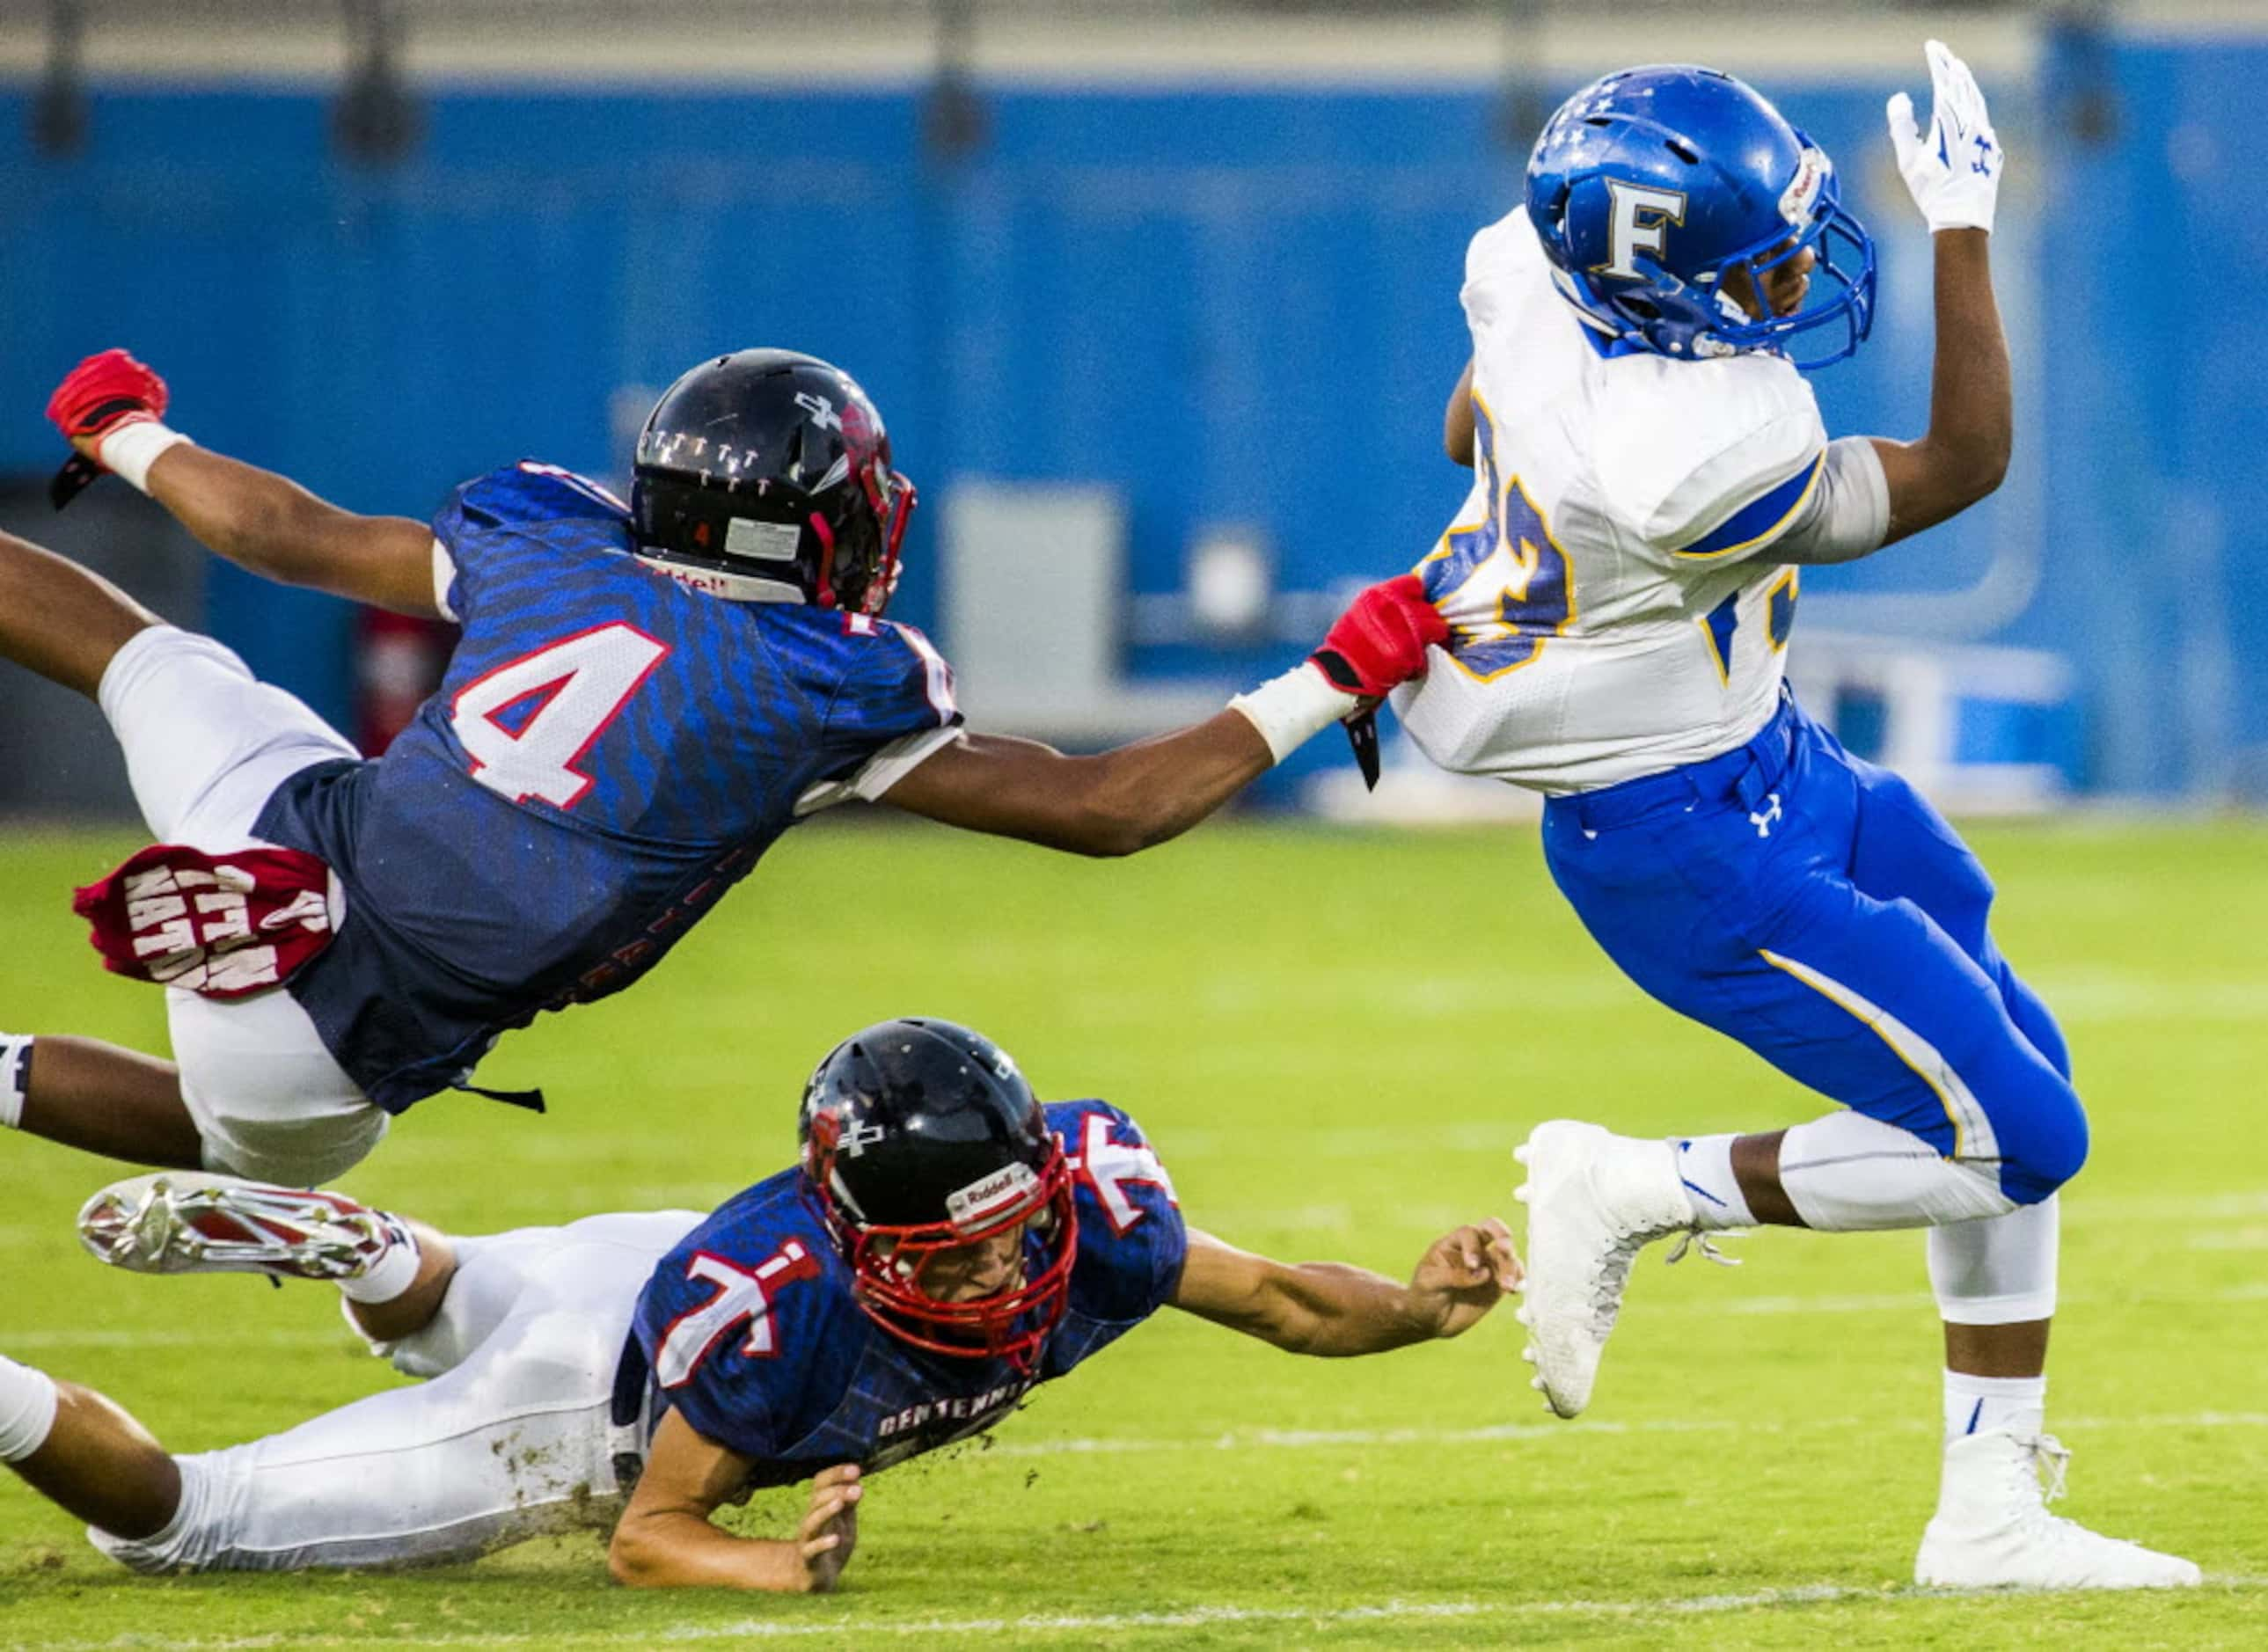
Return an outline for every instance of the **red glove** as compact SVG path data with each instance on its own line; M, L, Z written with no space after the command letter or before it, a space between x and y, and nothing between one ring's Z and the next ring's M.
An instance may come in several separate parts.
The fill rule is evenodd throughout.
M1448 642L1451 628L1427 598L1421 578L1411 573L1364 588L1330 628L1323 645L1309 657L1336 688L1367 699L1381 698L1394 686L1425 673L1427 647Z
M167 408L169 395L164 379L122 349L111 349L85 358L63 378L48 400L45 413L68 439L99 438L128 425L158 420Z

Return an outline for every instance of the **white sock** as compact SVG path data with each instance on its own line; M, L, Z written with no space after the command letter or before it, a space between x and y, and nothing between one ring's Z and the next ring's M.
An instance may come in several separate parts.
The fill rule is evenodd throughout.
M1948 1370L1944 1373L1944 1409L1946 1436L1948 1441L1976 1434L1999 1431L2024 1435L2037 1435L2043 1428L2046 1376L2004 1378L1973 1376Z
M389 1244L375 1262L358 1277L341 1279L337 1282L344 1296L350 1301L370 1305L391 1301L405 1294L416 1281L423 1254L412 1230L394 1218L382 1215L391 1237Z
M0 1462L13 1464L26 1460L46 1443L54 1423L60 1398L55 1382L43 1372L0 1356Z
M0 1127L18 1128L20 1125L33 1040L33 1036L0 1033Z
M1730 1154L1735 1134L1727 1134L1673 1140L1679 1175L1697 1224L1706 1230L1749 1228L1757 1224L1733 1171Z
M1822 1231L1866 1231L1926 1227L2007 1214L2017 1207L2000 1189L1996 1165L1945 1158L1920 1136L1847 1109L1788 1130L1783 1138L1779 1164L1781 1186L1807 1225Z

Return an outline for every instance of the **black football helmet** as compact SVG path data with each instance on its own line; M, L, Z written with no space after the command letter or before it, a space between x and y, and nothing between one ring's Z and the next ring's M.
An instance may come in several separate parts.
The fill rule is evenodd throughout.
M999 1357L1028 1372L1064 1310L1078 1237L1071 1176L1040 1103L1011 1058L979 1034L947 1021L908 1018L872 1025L836 1047L811 1075L799 1120L802 1171L852 1269L857 1298L868 1316L895 1337L933 1353L962 1357ZM1005 1288L987 1296L953 1302L929 1294L924 1271L938 1254L1012 1232L1023 1234L1023 1267Z
M895 584L900 546L916 503L916 488L892 466L889 442L880 415L863 389L844 372L814 357L786 350L755 348L711 359L682 375L648 415L636 452L630 503L637 551L686 583L744 599L802 602L868 614L880 613Z

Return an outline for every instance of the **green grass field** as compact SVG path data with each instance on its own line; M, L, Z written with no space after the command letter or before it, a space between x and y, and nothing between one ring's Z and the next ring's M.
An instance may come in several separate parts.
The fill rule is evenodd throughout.
M1506 1312L1456 1342L1357 1362L1302 1362L1170 1313L1036 1400L990 1444L896 1469L870 1487L858 1554L838 1596L795 1599L619 1590L592 1541L533 1546L472 1567L402 1575L136 1580L97 1557L68 1521L0 1474L0 1645L58 1648L711 1646L778 1637L855 1646L1045 1645L2256 1646L2268 1644L2268 826L2079 824L1977 832L2003 885L2002 942L2066 1018L2095 1122L2095 1158L2068 1195L2051 1424L2078 1453L2065 1513L2197 1558L2208 1585L2180 1597L1928 1597L1905 1582L1936 1486L1937 1336L1916 1237L1754 1236L1739 1270L1643 1262L1591 1412L1575 1425L1541 1413ZM1281 1257L1337 1257L1400 1273L1448 1224L1513 1207L1511 1149L1535 1120L1572 1112L1637 1133L1793 1123L1819 1105L1741 1050L1644 1001L1594 950L1550 886L1528 829L1411 837L1229 823L1131 863L1093 865L947 833L857 825L799 833L645 985L510 1039L482 1071L490 1083L546 1085L549 1119L454 1097L427 1103L348 1185L364 1197L471 1232L620 1208L708 1203L787 1161L802 1076L839 1034L892 1013L945 1014L996 1035L1050 1096L1106 1095L1144 1121L1197 1224ZM17 1136L0 1141L0 1351L102 1387L179 1449L233 1443L398 1380L348 1339L328 1289L106 1274L77 1252L70 1220L105 1164ZM132 842L14 834L0 862L0 1025L163 1045L159 995L99 975L65 898ZM778 1494L751 1506L752 1530L800 1505Z

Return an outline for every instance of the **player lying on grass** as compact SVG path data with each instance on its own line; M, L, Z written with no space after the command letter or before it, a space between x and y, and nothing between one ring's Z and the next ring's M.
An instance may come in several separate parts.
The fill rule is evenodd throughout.
M1770 1222L1833 1231L1923 1228L1946 1352L1941 1495L1914 1563L1922 1584L2120 1587L2194 1584L2198 1568L2048 1514L2037 1472L2065 1455L2043 1428L2045 1348L2057 1293L2057 1192L2085 1159L2088 1131L2056 1019L1998 951L1988 925L1993 884L1950 826L1903 778L1851 756L1784 688L1800 565L1852 561L1954 516L1995 488L2011 451L2011 377L1987 261L2002 155L1973 77L1933 40L1933 119L1924 135L1904 93L1889 110L1896 165L1933 239L1937 338L1929 430L1917 442L1827 437L1803 366L1820 367L1855 350L1873 314L1873 244L1840 203L1829 158L1754 89L1712 70L1667 65L1610 74L1572 97L1546 127L1528 164L1525 204L1474 239L1463 291L1474 352L1447 416L1450 450L1479 471L1471 501L1420 572L1456 631L1442 664L1395 701L1412 738L1442 764L1542 790L1546 862L1588 930L1638 985L1668 1006L1740 1041L1845 1110L1788 1129L1634 1141L1572 1120L1541 1125L1526 1145L1532 1380L1563 1417L1585 1409L1634 1256L1662 1237Z
M1167 1171L1130 1118L1100 1100L1042 1105L1005 1052L949 1022L902 1019L869 1028L836 1047L812 1075L800 1110L801 1163L734 1196L705 1219L688 1212L598 1215L563 1227L457 1239L332 1194L295 1193L204 1173L162 1172L106 1189L81 1214L82 1236L99 1257L144 1272L253 1271L338 1281L357 1329L423 1385L373 1395L267 1440L175 1458L106 1398L0 1358L0 1459L90 1527L96 1546L136 1570L279 1570L462 1560L547 1531L613 1524L611 1569L624 1582L828 1589L851 1554L864 1476L995 1426L1039 1383L1060 1377L1168 1303L1291 1351L1324 1356L1366 1355L1462 1333L1520 1282L1520 1262L1500 1221L1461 1227L1429 1247L1407 1286L1350 1266L1270 1262L1185 1226ZM792 1537L752 1539L726 1533L711 1517L750 1490L814 1478L807 1513Z
M1418 670L1446 628L1407 577L1362 592L1314 657L1201 724L1091 757L962 730L946 664L917 630L883 620L913 499L872 401L845 373L790 351L747 350L696 367L660 399L643 430L628 505L579 475L528 461L468 482L428 524L336 510L280 477L199 449L158 422L167 394L157 375L115 349L81 363L48 407L80 452L154 496L213 550L262 575L463 627L442 686L380 760L364 761L302 702L254 679L226 648L169 626L103 580L23 541L0 535L0 654L97 700L121 742L138 805L160 842L80 899L112 968L167 983L173 1064L87 1039L0 1035L0 1123L126 1160L314 1186L358 1163L400 1112L468 1077L501 1032L637 981L795 821L851 797L877 800L955 826L1089 855L1130 854L1193 826L1303 740Z

